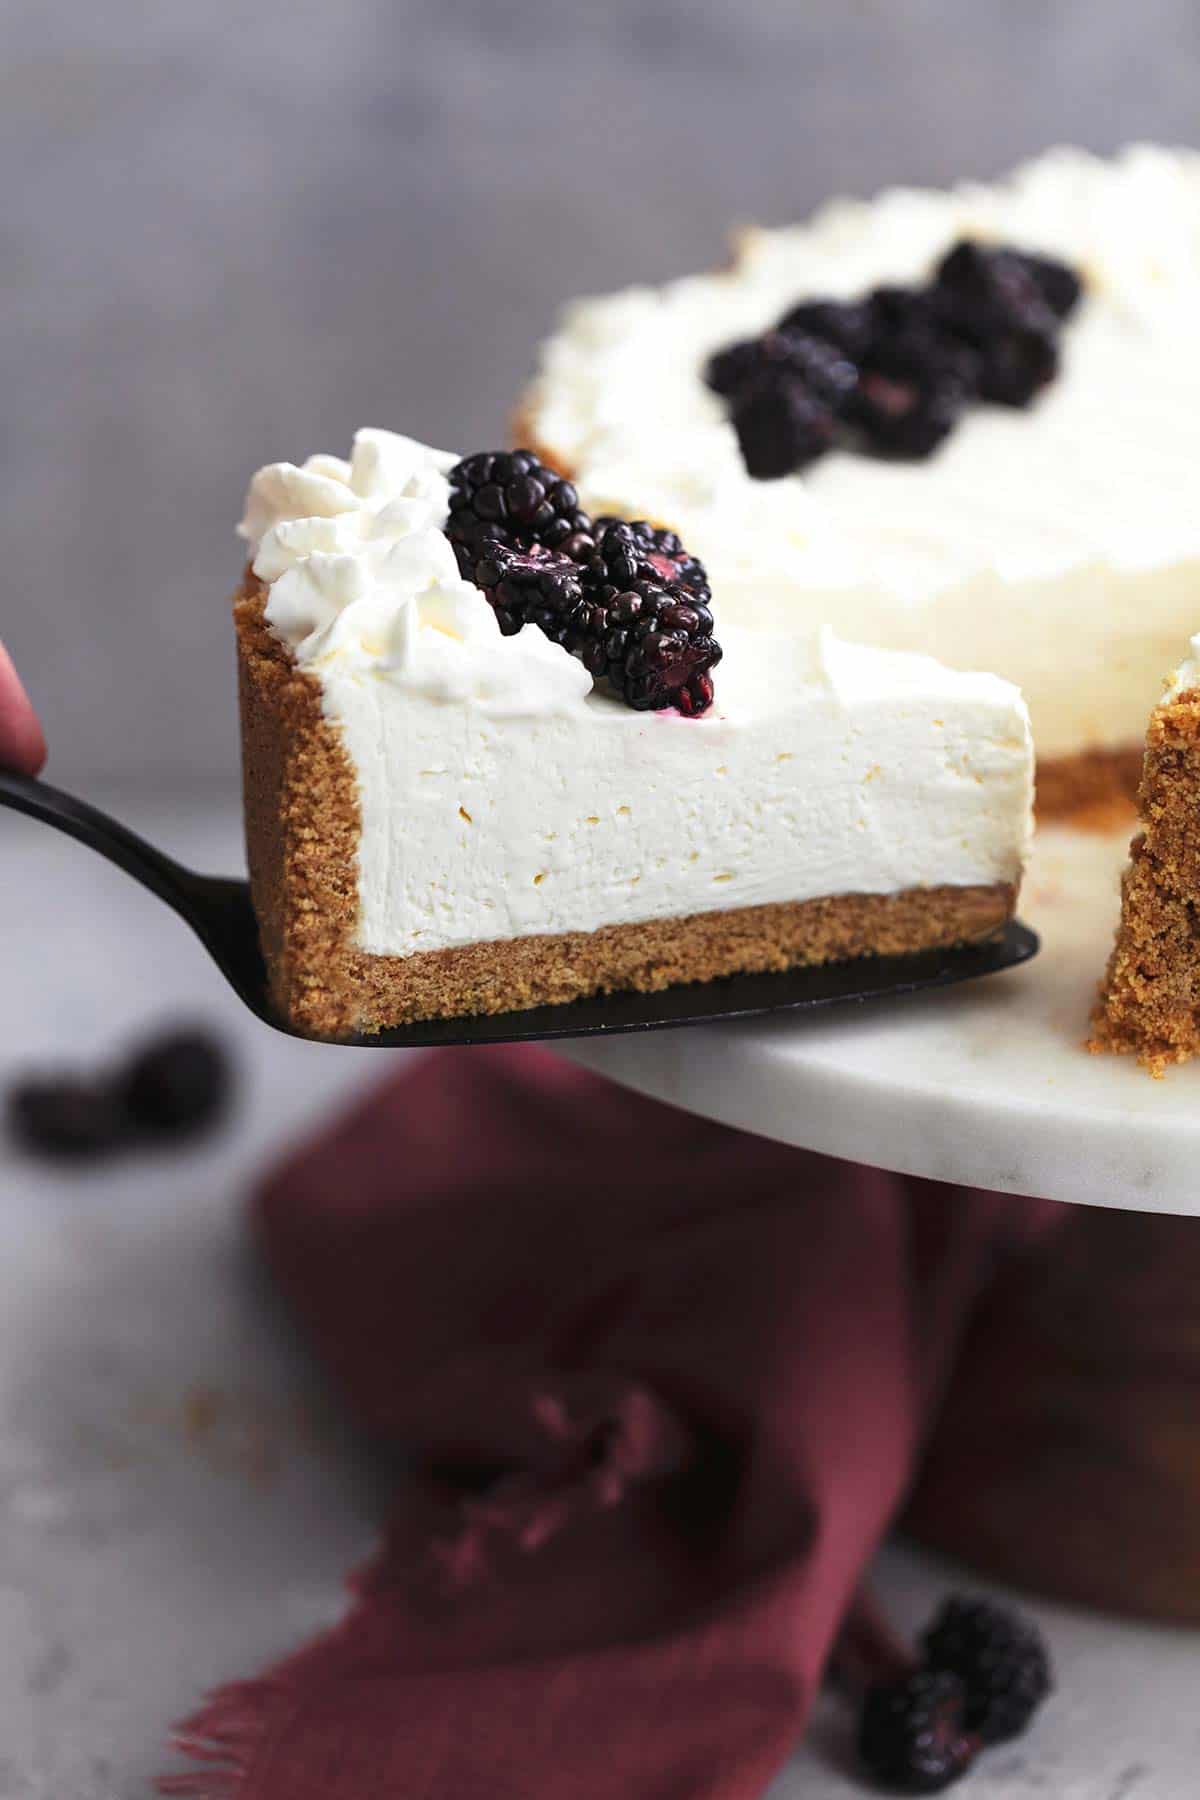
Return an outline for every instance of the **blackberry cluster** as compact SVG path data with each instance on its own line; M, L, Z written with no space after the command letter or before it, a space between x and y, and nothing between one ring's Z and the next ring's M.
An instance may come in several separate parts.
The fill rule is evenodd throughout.
M495 610L503 634L512 635L530 623L581 661L594 678L607 680L630 708L652 711L672 706L688 716L704 713L714 698L711 674L723 654L714 637L706 570L673 533L648 524L603 517L593 521L579 506L575 489L543 466L529 451L471 456L451 471L451 507L446 529L463 574L483 590Z
M975 400L1024 407L1058 371L1060 327L1080 299L1081 284L1073 269L1051 259L963 239L948 252L925 287L884 286L855 301L807 300L794 306L761 337L734 344L713 355L706 368L706 382L726 399L748 472L757 479L774 479L804 466L838 443L886 456L916 458L927 456L945 439L967 406Z
M869 1688L863 1704L858 1733L858 1753L865 1768L876 1781L893 1792L922 1795L943 1791L968 1770L978 1751L980 1741L967 1731L964 1684L948 1671L921 1670L902 1679Z
M959 1596L946 1601L922 1639L927 1666L953 1672L965 1687L967 1726L989 1745L1021 1734L1054 1685L1046 1646L1037 1628L1017 1614L984 1599Z
M859 1755L867 1771L882 1785L898 1793L919 1794L939 1792L967 1771L982 1748L1010 1739L1024 1731L1054 1685L1046 1647L1037 1629L1013 1611L971 1596L955 1596L946 1601L921 1638L922 1661L916 1672L869 1687L863 1701L858 1734Z

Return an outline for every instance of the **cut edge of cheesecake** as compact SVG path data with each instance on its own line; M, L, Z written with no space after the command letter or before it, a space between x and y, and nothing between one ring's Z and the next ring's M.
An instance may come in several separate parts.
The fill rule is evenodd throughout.
M1081 827L1108 831L1128 817L1137 797L1142 765L1142 746L1137 743L1110 748L1093 746L1059 756L1037 759L1035 806L1037 817L1043 820L1067 820ZM571 459L545 440L534 424L534 383L513 414L510 433L513 446L529 449L544 463L568 479L576 478ZM674 530L670 519L650 517L650 523Z
M354 943L358 917L358 857L361 823L357 776L337 726L324 715L319 678L298 668L291 650L270 630L264 615L268 589L248 569L233 599L238 652L246 842L251 889L274 1008L299 1033L329 1039L370 1034L421 1020L501 1013L616 991L650 992L734 974L782 970L869 955L893 955L986 940L1000 932L1016 908L1017 884L922 887L884 894L844 894L602 927L594 931L528 936L394 956L363 952Z
M1141 1065L1158 1078L1170 1066L1200 1054L1200 687L1189 686L1169 691L1149 717L1139 794L1140 827L1131 844L1129 862L1123 876L1121 913L1114 944L1093 1016L1089 1050L1136 1055Z

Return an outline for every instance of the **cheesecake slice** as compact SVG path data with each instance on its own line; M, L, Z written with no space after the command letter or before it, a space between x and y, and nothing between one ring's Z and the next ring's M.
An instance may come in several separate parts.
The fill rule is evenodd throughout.
M832 619L851 640L928 653L954 668L990 669L1020 685L1029 705L1037 750L1039 811L1060 814L1136 788L1145 718L1193 617L1200 574L1200 361L1194 325L1200 301L1200 152L1139 146L1111 159L1055 149L999 182L934 191L895 189L867 202L834 201L800 226L743 232L726 269L574 303L544 347L535 380L520 405L518 435L572 477L587 505L671 524L706 563L727 623L798 632ZM950 343L933 329L949 301Z
M1121 917L1095 1015L1091 1050L1133 1053L1150 1072L1160 1077L1168 1065L1185 1061L1200 1052L1200 638L1192 638L1192 655L1177 670L1149 720L1139 798L1140 828L1131 845L1129 863L1123 878Z
M668 535L646 532L654 569L619 563L631 541L573 514L565 550L534 544L541 507L504 582L491 565L507 553L479 516L496 506L490 483L467 490L456 459L385 431L359 431L351 457L269 465L252 479L241 529L251 557L234 603L239 654L247 844L252 889L276 1007L298 1030L335 1038L433 1017L499 1012L614 990L649 990L728 974L980 940L999 930L1013 910L1030 829L1032 751L1026 708L1016 688L989 674L953 673L926 657L849 645L824 627L781 636L725 628L698 566ZM652 635L608 628L639 605L659 608ZM577 593L584 595L560 630L541 601ZM521 613L517 578L537 580L536 605ZM544 534L561 545L566 488ZM601 578L615 567L633 586L615 598ZM701 656L671 662L672 632ZM502 486L512 458L482 459Z

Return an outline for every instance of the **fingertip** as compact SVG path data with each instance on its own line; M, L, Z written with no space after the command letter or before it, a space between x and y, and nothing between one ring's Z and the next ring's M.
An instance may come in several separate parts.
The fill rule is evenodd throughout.
M0 641L0 763L29 774L37 774L45 764L47 749L42 727L4 644Z

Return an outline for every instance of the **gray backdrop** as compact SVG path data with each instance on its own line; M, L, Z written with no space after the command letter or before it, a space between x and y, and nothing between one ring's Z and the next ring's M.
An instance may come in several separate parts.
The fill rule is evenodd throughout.
M498 439L536 343L566 297L702 267L719 257L731 221L791 221L832 191L993 173L1055 140L1110 149L1131 138L1200 139L1200 8L1188 0L684 0L346 0L183 3L179 0L2 0L0 412L1 626L46 716L57 777L81 783L232 783L236 758L231 647L223 600L239 566L231 534L247 473L264 459L343 447L357 423L384 423L464 449Z

